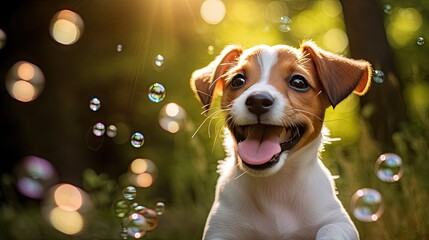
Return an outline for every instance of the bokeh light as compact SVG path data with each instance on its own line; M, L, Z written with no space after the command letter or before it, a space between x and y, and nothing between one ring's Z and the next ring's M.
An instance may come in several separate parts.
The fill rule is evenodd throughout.
M185 123L186 119L186 112L183 107L175 103L168 103L160 110L159 115L159 123L162 128L167 131L171 133L175 133L182 129Z
M130 164L129 170L130 169L129 179L132 184L138 187L148 188L148 187L152 186L157 176L157 171L158 171L157 167L154 162L148 159L140 158L135 158Z
M53 39L59 43L66 45L71 45L78 41L82 35L84 27L84 23L81 17L76 13L72 11L68 10L64 10L57 12L54 16L51 21L50 28L50 32Z
M10 96L21 102L27 102L35 100L41 93L44 87L45 83L45 79L43 74L41 70L35 65L31 63L24 61L19 61L11 67L6 76L5 85L6 83L6 88Z
M51 223L54 228L61 232L69 235L73 235L77 234L81 232L84 226L84 220L82 216L79 212L75 211L67 211L59 207L55 207L55 208L51 210L49 215L49 219Z
M79 210L82 206L83 202L83 198L79 190L79 189L72 185L68 184L62 184L57 187L54 191L54 200L57 205L57 206L66 211L75 211Z
M42 158L34 156L27 156L20 161L15 167L15 175L17 184L17 188L20 193L28 197L36 199L44 199L49 188L57 183L58 177L56 170L50 162Z
M226 12L226 8L224 3L220 0L205 0L202 4L200 10L200 12L201 16L205 22L209 23L214 25L219 23L224 19Z
M6 38L6 34L1 28L0 30L0 49L1 49L5 46L7 37Z
M369 188L363 188L356 191L351 200L351 209L355 218L363 222L373 222L378 220L384 211L384 207L382 201L382 196L377 190Z
M112 138L116 137L117 133L117 127L114 125L110 125L107 127L106 134L107 136L111 138Z
M385 182L394 182L399 181L403 174L402 158L396 154L392 153L386 153L381 155L380 156L377 160L376 159L375 166L376 174L379 179Z
M398 47L403 47L416 39L418 35L417 35L423 21L420 13L417 9L413 8L403 8L393 11L389 16L386 29L389 41L393 46Z
M342 53L345 51L349 44L347 34L342 30L338 28L333 28L329 30L323 35L323 46L324 46L326 50L337 53Z

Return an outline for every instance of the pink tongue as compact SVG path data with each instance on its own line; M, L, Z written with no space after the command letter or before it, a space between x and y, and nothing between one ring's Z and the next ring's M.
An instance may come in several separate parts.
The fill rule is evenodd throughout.
M238 153L242 161L248 164L253 165L261 165L271 160L273 156L281 152L281 149L279 141L279 136L282 130L282 127L278 127L258 124L249 127L249 132L247 138L243 141L238 144Z

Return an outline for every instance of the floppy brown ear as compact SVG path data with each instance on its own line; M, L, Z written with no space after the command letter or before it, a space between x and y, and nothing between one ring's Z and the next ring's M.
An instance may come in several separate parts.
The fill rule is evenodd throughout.
M329 99L332 106L334 107L346 97L353 92L360 96L364 95L368 90L371 84L372 70L371 65L369 62L362 60L353 60L321 49L312 42L305 42L300 46L304 54L309 54L316 66L320 81Z
M201 69L194 71L190 80L191 88L202 103L206 111L209 109L212 101L213 96L216 92L221 93L224 81L224 75L233 65L233 64L243 51L241 47L237 46L227 46L221 53L218 57L207 66Z

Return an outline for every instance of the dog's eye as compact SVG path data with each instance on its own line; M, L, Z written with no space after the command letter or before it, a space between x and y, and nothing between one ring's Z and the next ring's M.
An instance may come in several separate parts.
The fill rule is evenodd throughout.
M289 82L289 86L293 89L299 91L305 91L309 89L309 85L307 81L303 76L299 75L294 75Z
M232 89L237 89L242 87L246 82L245 76L242 74L240 73L236 75L232 78L230 85Z

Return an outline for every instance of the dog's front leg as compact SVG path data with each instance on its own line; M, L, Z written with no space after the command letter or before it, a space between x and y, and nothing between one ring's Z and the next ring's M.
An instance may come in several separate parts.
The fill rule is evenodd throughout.
M338 222L334 223L328 224L319 229L317 233L316 240L358 240L359 238L358 234L354 226L351 224L347 222Z

